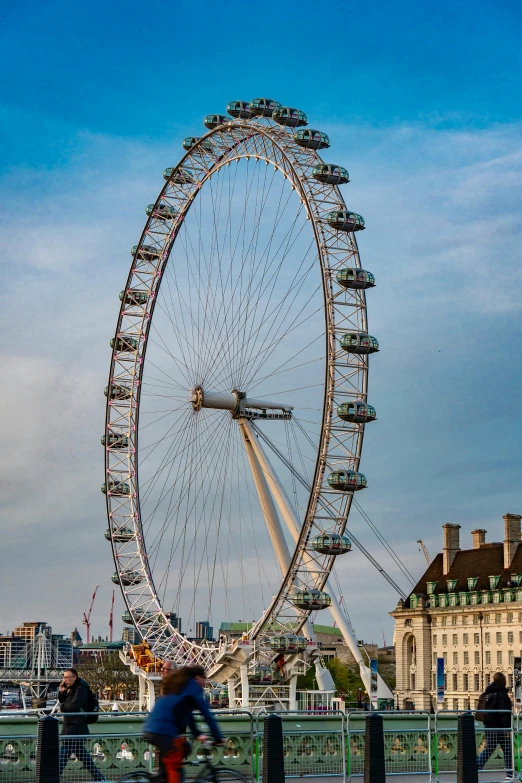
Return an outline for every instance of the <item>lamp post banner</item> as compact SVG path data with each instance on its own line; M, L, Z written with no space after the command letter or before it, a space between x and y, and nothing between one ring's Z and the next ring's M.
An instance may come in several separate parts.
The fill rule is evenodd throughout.
M513 673L515 705L519 710L522 706L522 679L521 675L522 661L521 657L514 657Z
M437 703L442 704L444 703L445 689L444 663L444 658L437 658Z

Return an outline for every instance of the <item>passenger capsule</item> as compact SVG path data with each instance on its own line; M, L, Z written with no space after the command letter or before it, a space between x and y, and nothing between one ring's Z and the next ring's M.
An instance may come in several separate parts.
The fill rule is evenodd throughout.
M300 146L305 148L314 149L314 150L328 148L330 145L329 137L324 133L317 130L307 129L300 129L295 132L293 137L295 142Z
M273 110L272 117L275 122L283 126L292 127L305 126L308 122L307 117L305 113L295 108L287 107L280 107Z
M374 407L366 403L359 401L343 403L337 407L337 416L344 421L355 423L367 423L376 420L376 411Z
M118 481L114 479L109 479L108 484L104 483L101 488L102 493L111 495L120 496L125 496L131 494L130 486L122 480Z
M345 536L337 534L320 534L313 539L311 543L313 550L321 554L330 555L339 555L351 551L352 545L350 540Z
M327 223L333 228L340 231L349 232L353 232L365 229L365 222L362 216L347 210L336 210L327 214L326 219Z
M348 470L346 471L338 471L331 473L328 477L328 484L333 489L341 491L358 491L367 487L367 479L363 474L355 471Z
M274 677L274 673L271 666L263 665L256 665L252 671L249 676L250 683L255 684L272 684Z
M210 130L211 130L219 126L230 122L229 118L223 115L217 114L208 114L204 119L204 125Z
M125 334L121 334L115 339L113 338L110 342L110 346L118 352L135 353L138 348L138 340L135 338Z
M109 387L105 387L104 391L104 395L112 400L127 400L131 398L131 387L124 385L115 383L111 383Z
M118 543L125 543L131 541L135 536L134 532L131 529L123 527L125 528L117 528L112 531L108 529L105 533L105 537L108 541L113 540Z
M186 151L191 149L199 142L201 137L194 137L190 136L183 139L182 145ZM209 152L213 152L213 146L209 140L205 140L201 143L200 147Z
M128 449L129 441L128 436L122 433L118 433L110 431L108 436L104 435L102 436L101 441L102 445L107 446L107 448L114 450L123 450Z
M259 116L272 117L274 110L279 109L282 105L278 102L268 98L254 98L250 103L250 108L255 116Z
M302 610L318 610L326 608L331 605L331 598L329 594L316 589L306 589L297 591L290 600L295 607Z
M125 586L129 586L136 585L144 581L145 575L142 573L135 571L122 571L120 575L116 572L111 577L113 583L118 584L120 583Z
M161 253L161 249L153 246L148 245L144 245L140 246L137 245L132 247L131 251L131 255L135 256L139 259L148 261L152 261L160 257Z
M133 619L129 611L127 610L122 614L121 618L124 624L133 625L134 623Z
M135 289L128 289L130 290L120 292L119 297L120 301L124 302L124 304L131 306L142 306L146 304L148 300L149 296L149 292L147 291Z
M250 106L250 103L243 101L232 101L227 104L226 109L227 113L236 118L247 119L254 117L255 115Z
M337 185L345 184L349 182L349 175L347 170L340 166L332 164L325 164L321 163L313 167L312 172L312 176L318 181L326 184Z
M164 170L163 175L164 179L167 180L171 179L173 183L180 184L189 184L194 182L194 175L192 169L185 168L169 167Z
M375 276L370 272L357 268L343 268L338 271L336 275L337 282L346 289L367 289L375 286Z
M150 203L146 208L146 214L160 220L172 220L178 215L178 211L175 207L170 205L163 202L161 202L156 205Z
M365 333L355 332L343 334L340 340L340 344L343 349L349 353L366 355L379 351L379 344L377 339Z

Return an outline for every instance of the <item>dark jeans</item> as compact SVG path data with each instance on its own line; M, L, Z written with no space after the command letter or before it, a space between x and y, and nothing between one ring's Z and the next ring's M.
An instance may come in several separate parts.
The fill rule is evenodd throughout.
M59 776L61 776L70 757L73 752L80 762L81 761L85 769L89 771L94 781L104 781L105 779L103 775L96 766L90 754L85 747L84 738L70 738L61 736L60 740L59 761Z
M504 768L508 770L513 770L511 739L511 731L501 730L485 729L486 746L478 758L478 770L483 769L487 762L498 746L500 746L502 750L504 758Z

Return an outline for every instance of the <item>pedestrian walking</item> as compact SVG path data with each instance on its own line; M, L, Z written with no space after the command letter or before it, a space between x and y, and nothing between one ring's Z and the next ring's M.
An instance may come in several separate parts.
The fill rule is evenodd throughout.
M506 676L501 672L495 672L492 682L481 696L479 702L479 711L484 710L481 715L477 714L477 718L482 719L485 729L486 746L478 758L478 770L482 770L498 745L502 749L505 767L508 771L506 781L514 779L512 755L512 744L511 719L512 704L506 686Z
M58 693L58 699L63 716L62 737L60 741L59 762L59 776L61 777L71 755L75 755L89 773L94 781L105 781L104 776L96 766L90 754L85 747L84 737L89 735L86 715L81 714L89 712L90 699L90 688L87 682L80 678L76 669L71 668L64 671L63 679L59 686Z

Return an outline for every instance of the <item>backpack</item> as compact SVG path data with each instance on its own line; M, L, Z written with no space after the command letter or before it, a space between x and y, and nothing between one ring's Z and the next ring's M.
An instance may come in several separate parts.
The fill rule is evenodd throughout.
M86 718L86 724L92 724L98 721L99 714L99 703L98 699L96 695L88 685L87 687L88 696L87 699L87 704L85 712L90 713L97 713L95 714L88 714Z
M482 694L479 699L475 716L476 720L485 723L488 719L488 713L482 711L487 710L493 710L497 709L498 701L498 693L492 693L488 694Z

